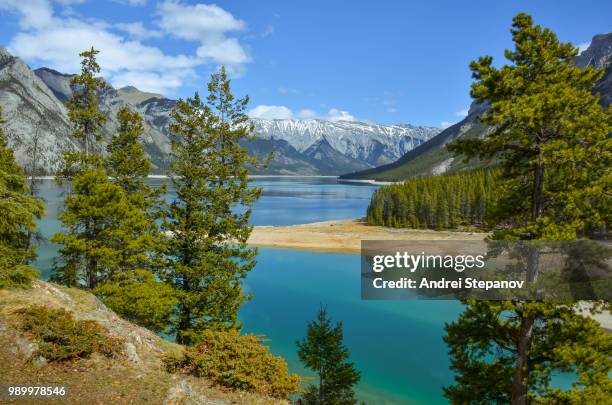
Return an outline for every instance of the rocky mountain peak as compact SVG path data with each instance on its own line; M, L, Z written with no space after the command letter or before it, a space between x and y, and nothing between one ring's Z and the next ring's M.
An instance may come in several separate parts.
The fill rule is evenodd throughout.
M602 68L607 68L612 62L612 33L595 35L592 40L588 48L576 57L576 64L581 67L589 66L589 65L599 69Z
M303 120L254 120L256 141L245 144L252 154L266 156L271 149L276 150L275 159L268 174L337 174L369 168L394 161L405 153L436 135L440 130L436 128L415 126L407 124L387 125L348 121L329 121L317 119ZM71 136L71 126L64 103L71 95L70 80L71 76L46 67L32 71L20 60L3 48L0 53L0 60L5 60L4 69L0 63L0 101L5 109L5 118L10 119L10 141L21 165L29 165L28 147L32 142L33 134L39 134L48 149L43 151L44 157L42 166L46 172L52 173L56 169L64 149L80 147ZM118 123L116 117L117 112L125 106L140 112L145 120L144 147L151 158L156 172L163 172L168 166L170 149L169 116L177 101L169 99L160 94L142 91L134 86L127 86L117 89L110 87L99 93L100 109L109 117L102 131L106 141L115 133Z
M14 59L14 58L8 51L5 47L0 46L0 66L4 65Z
M142 91L135 87L130 85L118 89L117 92L119 96L125 101L135 105L139 104L150 99L162 99L166 98L161 94L157 93L146 92Z

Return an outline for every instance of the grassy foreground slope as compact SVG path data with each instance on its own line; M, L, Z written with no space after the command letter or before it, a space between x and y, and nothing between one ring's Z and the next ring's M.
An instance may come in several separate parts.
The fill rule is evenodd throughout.
M256 394L219 388L204 379L181 373L168 373L162 362L162 356L170 354L179 355L183 350L182 346L163 339L151 332L122 319L106 307L93 295L83 290L61 287L54 284L36 280L30 289L0 289L0 362L2 369L0 376L0 384L27 384L32 385L55 384L65 385L68 390L70 403L159 404L275 404L288 402ZM123 355L111 358L97 354L83 359L61 362L51 362L31 360L38 347L19 327L23 316L18 312L35 305L68 310L78 320L95 320L113 336L125 343Z

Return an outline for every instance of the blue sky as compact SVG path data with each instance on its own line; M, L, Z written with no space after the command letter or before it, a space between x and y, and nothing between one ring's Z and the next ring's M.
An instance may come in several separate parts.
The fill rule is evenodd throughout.
M0 43L33 67L46 66L68 73L78 70L78 51L93 45L100 49L103 73L116 87L131 84L143 90L160 92L170 97L187 97L200 88L203 92L209 74L222 63L230 68L235 94L251 96L252 116L287 118L316 118L359 120L380 123L409 123L419 125L445 126L460 120L470 105L469 88L471 80L467 63L481 55L491 55L500 63L504 49L511 46L509 30L512 17L522 10L533 15L536 22L554 30L562 40L585 46L594 34L610 32L612 28L612 3L608 1L430 1L425 2L337 0L282 1L248 0L219 1L215 3L181 0L0 0Z

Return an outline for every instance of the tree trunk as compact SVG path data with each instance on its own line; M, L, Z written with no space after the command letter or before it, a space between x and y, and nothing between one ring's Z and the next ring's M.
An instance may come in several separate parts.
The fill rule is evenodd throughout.
M321 371L319 374L320 381L319 382L319 404L324 404L324 381Z
M519 334L516 367L512 388L511 399L512 405L526 405L528 402L528 391L527 380L529 372L528 365L528 358L531 347L534 321L533 316L527 316L522 318Z
M97 282L96 277L96 262L94 258L89 258L88 261L88 286L90 290L93 290L96 286Z
M544 175L544 164L542 161L541 156L539 156L536 165L534 172L534 181L532 193L531 216L531 221L536 221L540 217L542 209L543 197Z
M533 331L533 326L535 322L535 318L531 315L525 316L523 311L517 345L517 349L516 368L513 380L511 396L511 401L512 405L526 405L528 402L528 388L527 381L529 374L529 368L528 359L531 347ZM544 178L544 164L543 164L540 150L534 173L534 180L532 192L531 211L531 221L535 221L540 217L542 210ZM527 282L530 283L537 281L539 258L539 253L535 247L528 246L529 250L527 260Z
M527 381L529 374L529 367L528 360L531 347L535 317L532 315L525 316L523 303L523 312L521 315L521 323L518 337L516 367L511 393L512 405L526 405L528 402L528 388ZM528 241L527 263L526 276L528 284L537 281L539 269L539 251L537 246L530 245Z

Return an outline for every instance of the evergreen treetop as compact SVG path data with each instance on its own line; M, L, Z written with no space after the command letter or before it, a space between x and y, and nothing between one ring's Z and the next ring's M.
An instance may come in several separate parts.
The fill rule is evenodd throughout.
M74 127L73 132L74 137L83 141L86 154L93 151L94 142L101 140L101 130L106 120L106 116L99 110L98 92L102 91L106 86L105 80L95 75L100 73L100 67L95 58L100 52L92 47L91 49L80 53L82 59L81 64L81 73L70 78L70 85L72 92L71 98L66 103L69 110L68 116Z
M471 94L477 102L489 102L490 108L480 119L493 127L493 131L483 139L461 139L450 145L449 149L468 158L479 156L485 158L497 157L504 170L503 176L506 180L500 189L499 203L491 217L496 225L500 225L497 234L498 238L547 239L571 239L603 226L610 218L610 201L603 196L612 186L611 162L612 154L612 140L607 136L612 130L612 112L599 105L599 95L591 93L597 81L604 73L590 66L582 69L575 65L574 58L579 51L570 43L561 43L552 31L535 24L530 16L522 13L514 18L511 32L515 46L515 50L506 50L505 55L510 64L497 69L491 56L482 57L470 64L474 79ZM509 228L506 224L519 224Z
M223 67L219 72L212 75L208 87L208 95L204 103L197 92L193 98L178 101L176 109L171 112L170 130L174 137L172 144L173 158L171 176L177 197L170 205L163 228L171 235L168 239L166 280L181 292L178 319L175 330L179 342L189 344L197 342L203 329L230 329L239 327L237 317L238 308L249 298L243 293L241 281L254 266L257 250L246 246L251 230L250 219L252 206L261 194L261 188L249 188L247 164L257 164L256 159L249 156L240 142L251 137L252 127L245 112L249 98L235 99L230 90L230 82Z
M360 374L355 368L353 363L349 361L350 354L343 342L343 325L339 322L334 325L328 317L326 308L322 308L317 312L316 319L308 324L306 337L301 341L297 342L299 359L305 366L318 374L318 387L312 385L307 388L299 403L308 404L334 405L339 404L356 404L353 388L360 380Z
M516 49L504 53L511 64L496 69L490 56L471 63L475 80L471 95L479 102L489 102L490 108L481 120L494 128L484 139L460 139L448 148L469 158L476 156L498 159L503 169L495 203L489 218L495 228L494 239L574 239L591 233L610 219L610 206L606 191L610 189L611 115L599 103L599 97L591 93L596 80L603 74L591 68L579 69L572 61L578 50L570 44L560 43L553 32L534 24L531 16L521 13L514 18L511 32ZM584 314L578 302L524 301L471 301L457 321L447 324L445 340L449 346L452 369L458 372L455 385L445 388L446 397L453 403L511 403L517 405L532 403L599 403L612 396L612 384L610 380L612 337L601 330L601 324ZM539 271L540 251L532 247L527 254L525 273L528 282L536 282ZM568 390L555 389L550 382L554 374L559 372L570 373L577 377ZM594 302L590 312L598 312L603 305Z

